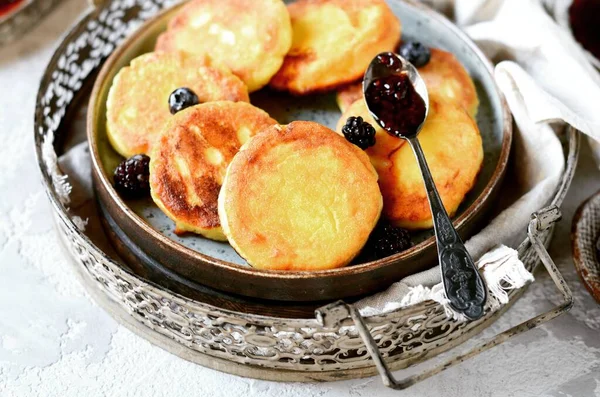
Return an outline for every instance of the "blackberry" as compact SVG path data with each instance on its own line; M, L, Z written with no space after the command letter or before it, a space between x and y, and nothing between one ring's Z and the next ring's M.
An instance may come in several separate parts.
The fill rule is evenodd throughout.
M430 61L431 55L430 49L419 42L415 41L403 43L399 48L399 55L401 56L418 68L426 65Z
M150 158L143 154L138 154L126 159L117 166L114 172L114 184L115 188L123 197L130 198L139 198L149 194L150 190L149 177L149 168Z
M381 259L403 251L409 249L412 245L410 234L406 229L395 227L386 221L380 221L380 222L370 236L368 244L377 259Z
M199 99L197 95L190 89L185 87L181 87L176 89L170 94L168 102L169 102L169 107L171 114L175 114L180 111L186 108L199 104Z
M364 150L376 144L375 136L376 132L373 126L364 120L360 117L349 117L342 129L345 138L352 143Z

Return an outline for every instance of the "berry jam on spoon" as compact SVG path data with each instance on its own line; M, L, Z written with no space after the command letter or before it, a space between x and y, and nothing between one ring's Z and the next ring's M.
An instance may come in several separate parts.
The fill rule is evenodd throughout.
M424 82L413 65L399 56L387 51L376 56L371 63L365 74L363 82L363 90L367 106L371 114L378 124L391 135L408 141L414 152L422 173L431 209L444 288L452 308L472 320L480 318L483 314L487 294L484 282L458 234L454 228L439 196L417 136L427 118L429 103L427 89Z

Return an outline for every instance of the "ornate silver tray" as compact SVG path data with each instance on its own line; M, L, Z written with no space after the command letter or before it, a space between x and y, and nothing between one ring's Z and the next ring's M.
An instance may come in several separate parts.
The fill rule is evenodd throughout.
M564 299L560 305L477 345L467 352L420 374L397 382L389 372L424 361L462 343L491 324L523 293L524 289L509 291L510 303L496 311L487 310L485 316L475 322L461 322L448 319L442 306L432 300L377 316L362 317L353 306L340 301L316 310L314 319L293 319L261 316L222 309L175 294L138 276L98 246L80 229L81 221L69 208L69 186L57 163L57 153L69 136L70 115L81 106L85 91L91 84L100 65L129 33L143 22L173 2L160 0L111 0L91 10L66 36L55 52L41 81L35 111L35 145L43 182L53 209L58 231L65 248L73 259L74 268L92 296L104 309L133 331L157 345L183 358L224 372L262 379L296 381L325 381L369 376L380 373L386 386L402 389L557 316L572 306L570 291L545 249L551 238L554 223L560 219L559 209L573 177L579 152L579 133L570 127L563 133L567 166L552 200L532 216L527 236L518 248L519 256L529 271L543 263Z

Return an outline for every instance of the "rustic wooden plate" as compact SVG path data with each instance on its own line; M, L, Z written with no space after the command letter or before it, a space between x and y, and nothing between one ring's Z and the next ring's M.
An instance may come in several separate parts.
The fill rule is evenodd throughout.
M597 302L600 303L600 248L598 245L600 237L600 193L599 191L579 206L572 222L572 250L575 267L584 285Z
M87 130L91 150L94 185L105 217L118 227L125 239L111 233L114 242L135 269L153 269L152 274L161 269L165 273L152 278L157 283L165 282L177 290L177 284L168 283L166 274L176 274L186 280L228 293L269 300L301 302L310 302L360 296L383 289L403 277L430 268L436 264L436 245L431 231L413 235L415 246L404 252L381 260L355 264L341 269L310 272L292 272L259 270L249 267L228 244L215 242L194 235L176 236L173 232L173 224L149 199L123 201L112 187L112 172L121 159L108 143L105 129L106 97L115 74L136 56L152 50L155 40L178 7L162 13L146 23L119 47L105 63L96 81L89 105ZM441 15L417 3L395 0L388 3L403 22L403 39L417 39L428 45L445 49L455 54L465 66L475 81L481 103L477 120L483 138L485 161L476 185L459 210L453 222L464 239L470 236L481 223L484 215L498 193L508 160L512 138L512 120L506 104L493 80L491 64L474 44L455 26ZM333 128L340 115L333 94L298 98L263 90L252 95L251 102L266 110L281 123L297 120L314 120ZM187 294L190 289L182 288L177 291Z

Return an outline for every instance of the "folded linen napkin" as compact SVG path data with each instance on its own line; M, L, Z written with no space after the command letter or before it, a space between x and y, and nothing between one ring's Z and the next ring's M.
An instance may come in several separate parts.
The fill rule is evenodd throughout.
M598 164L600 167L600 112L596 111L600 98L600 74L593 64L600 65L571 35L567 16L572 0L441 0L447 3L453 3L456 21L490 58L499 62L496 68L496 76L504 75L513 80L523 98L523 102L532 121L536 122L562 120L588 135Z
M393 284L387 291L366 298L357 303L361 314L365 316L376 315L412 305L428 300L433 300L439 303L444 309L447 317L459 321L465 321L466 317L451 308L442 284L438 281L431 283L436 274L439 279L439 270L435 268L406 278L400 282ZM521 288L527 283L534 280L533 276L525 268L523 264L519 259L517 251L509 247L502 245L484 254L475 264L482 273L488 290L488 297L485 308L494 311L504 304L508 303L508 297L507 290Z

